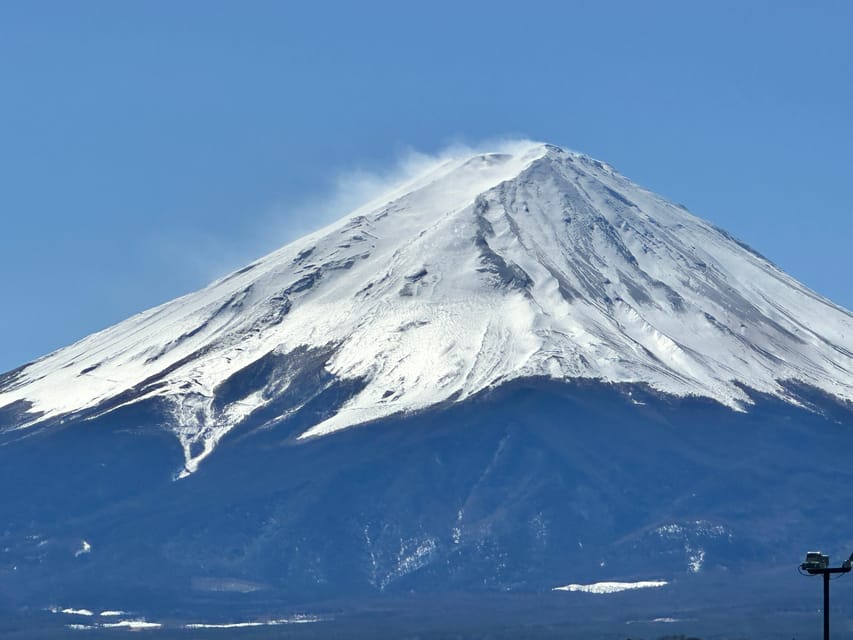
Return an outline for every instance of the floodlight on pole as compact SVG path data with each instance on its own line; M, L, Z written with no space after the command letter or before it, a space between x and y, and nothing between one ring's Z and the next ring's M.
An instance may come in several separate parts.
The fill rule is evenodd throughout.
M800 566L801 572L805 572L810 575L823 575L823 618L824 640L829 640L829 586L830 574L841 574L850 572L853 567L853 554L838 567L829 567L829 556L825 555L818 551L814 552L807 552L805 561Z

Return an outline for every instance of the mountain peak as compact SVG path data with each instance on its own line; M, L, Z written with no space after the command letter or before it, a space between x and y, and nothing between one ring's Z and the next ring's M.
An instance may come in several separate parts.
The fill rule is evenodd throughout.
M635 184L600 161L547 144L525 141L488 153L473 153L445 159L329 226L288 245L194 293L138 315L0 378L0 407L19 407L13 428L35 427L71 415L97 415L127 405L157 400L167 407L170 425L183 445L189 474L227 432L261 416L270 423L298 412L326 389L346 382L348 392L334 409L301 432L308 438L394 414L463 399L519 377L588 378L617 383L642 383L667 394L704 396L741 411L750 405L749 389L796 402L785 383L795 381L853 401L853 315L815 294L717 228Z

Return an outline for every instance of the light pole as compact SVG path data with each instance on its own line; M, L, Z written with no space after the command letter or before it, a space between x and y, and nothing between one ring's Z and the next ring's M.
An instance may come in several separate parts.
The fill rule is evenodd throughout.
M823 618L824 640L829 640L829 586L830 574L837 573L845 573L850 572L853 565L853 554L839 567L829 567L829 556L825 555L820 552L807 552L805 561L800 566L800 570L806 572L811 575L823 575Z

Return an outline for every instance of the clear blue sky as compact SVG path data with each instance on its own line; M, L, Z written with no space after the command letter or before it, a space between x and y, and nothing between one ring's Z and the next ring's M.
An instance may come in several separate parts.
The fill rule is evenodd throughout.
M609 162L623 173L732 232L818 292L849 308L853 307L851 240L853 233L853 2L720 1L388 2L228 2L200 1L81 2L7 2L0 4L0 269L0 370L10 369L146 308L185 293L327 220L308 206L333 190L337 177L350 171L386 172L408 148L432 153L453 142L522 135L579 150Z

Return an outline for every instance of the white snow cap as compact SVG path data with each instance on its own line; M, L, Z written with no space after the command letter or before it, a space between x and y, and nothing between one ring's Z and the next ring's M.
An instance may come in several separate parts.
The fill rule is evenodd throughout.
M798 381L845 400L853 400L853 314L816 294L722 231L633 183L602 162L546 144L525 141L493 152L446 157L328 227L300 239L201 290L142 313L36 361L0 383L0 408L19 401L28 403L31 418L16 429L84 410L105 410L159 396L172 406L173 428L184 447L189 474L227 432L285 393L295 371L241 397L214 402L221 382L265 356L315 350L323 355L322 368L336 380L360 380L359 388L338 412L307 430L302 437L319 436L399 412L416 411L448 400L461 401L488 387L527 376L643 383L666 394L704 396L741 411L751 403L744 387L792 401L782 381Z

